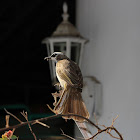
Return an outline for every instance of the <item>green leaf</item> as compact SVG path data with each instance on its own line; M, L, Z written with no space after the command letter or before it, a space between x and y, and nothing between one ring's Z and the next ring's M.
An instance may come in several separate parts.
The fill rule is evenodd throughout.
M17 136L13 135L12 135L11 139L14 140L18 138Z

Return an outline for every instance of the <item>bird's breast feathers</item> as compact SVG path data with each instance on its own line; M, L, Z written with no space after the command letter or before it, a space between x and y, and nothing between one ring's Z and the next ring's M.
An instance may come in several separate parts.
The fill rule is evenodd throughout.
M60 83L61 87L65 88L64 87L64 86L66 83L66 81L65 81L61 78L60 77L56 71L56 75L58 79L58 80Z
M58 61L56 64L56 75L59 81L61 86L62 86L63 88L66 83L66 81L61 78L63 77L60 77L60 72L61 74L64 70L65 71L67 63L68 60L60 60L62 61Z

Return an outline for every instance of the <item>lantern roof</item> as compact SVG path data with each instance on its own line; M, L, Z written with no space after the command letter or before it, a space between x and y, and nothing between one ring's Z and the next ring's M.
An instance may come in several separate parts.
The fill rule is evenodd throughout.
M69 22L68 17L69 19L69 14L67 13L68 9L68 7L66 3L64 3L63 6L63 15L62 13L63 20L57 27L55 31L53 33L51 37L78 37L83 38L80 34L79 32L72 23Z

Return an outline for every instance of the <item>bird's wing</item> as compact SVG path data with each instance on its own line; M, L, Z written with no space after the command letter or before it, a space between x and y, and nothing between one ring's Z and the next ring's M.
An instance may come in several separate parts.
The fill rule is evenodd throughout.
M60 67L57 68L57 73L61 79L62 79L67 82L67 84L72 86L75 85L79 86L79 88L82 88L83 84L83 78L81 72L81 71L78 65L72 61L65 60L64 62L63 60L63 65L61 61L62 66L61 64Z

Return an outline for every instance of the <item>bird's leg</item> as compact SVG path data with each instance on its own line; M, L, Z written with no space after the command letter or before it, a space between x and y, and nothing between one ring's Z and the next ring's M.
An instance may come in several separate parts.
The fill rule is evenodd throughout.
M64 93L67 88L67 84L65 82L64 87L65 88L60 87L60 83L58 83L53 86L59 86L59 92L52 93L53 98L54 96L54 101L56 101L52 104L55 106L60 102L62 97ZM60 98L58 102L57 100L57 96L58 97ZM61 88L61 89L60 90L60 88Z
M54 93L52 93L53 98L54 96L54 100L55 102L53 103L54 107L57 103L57 97L60 97L61 96L60 93L56 92Z
M52 93L53 98L54 96L54 100L55 102L53 104L55 107L57 103L57 97L59 97L60 98L64 91L65 90L59 90L59 94L58 92Z
M56 92L54 93L52 93L53 98L54 96L54 101L53 105L55 106L57 102L57 99Z

